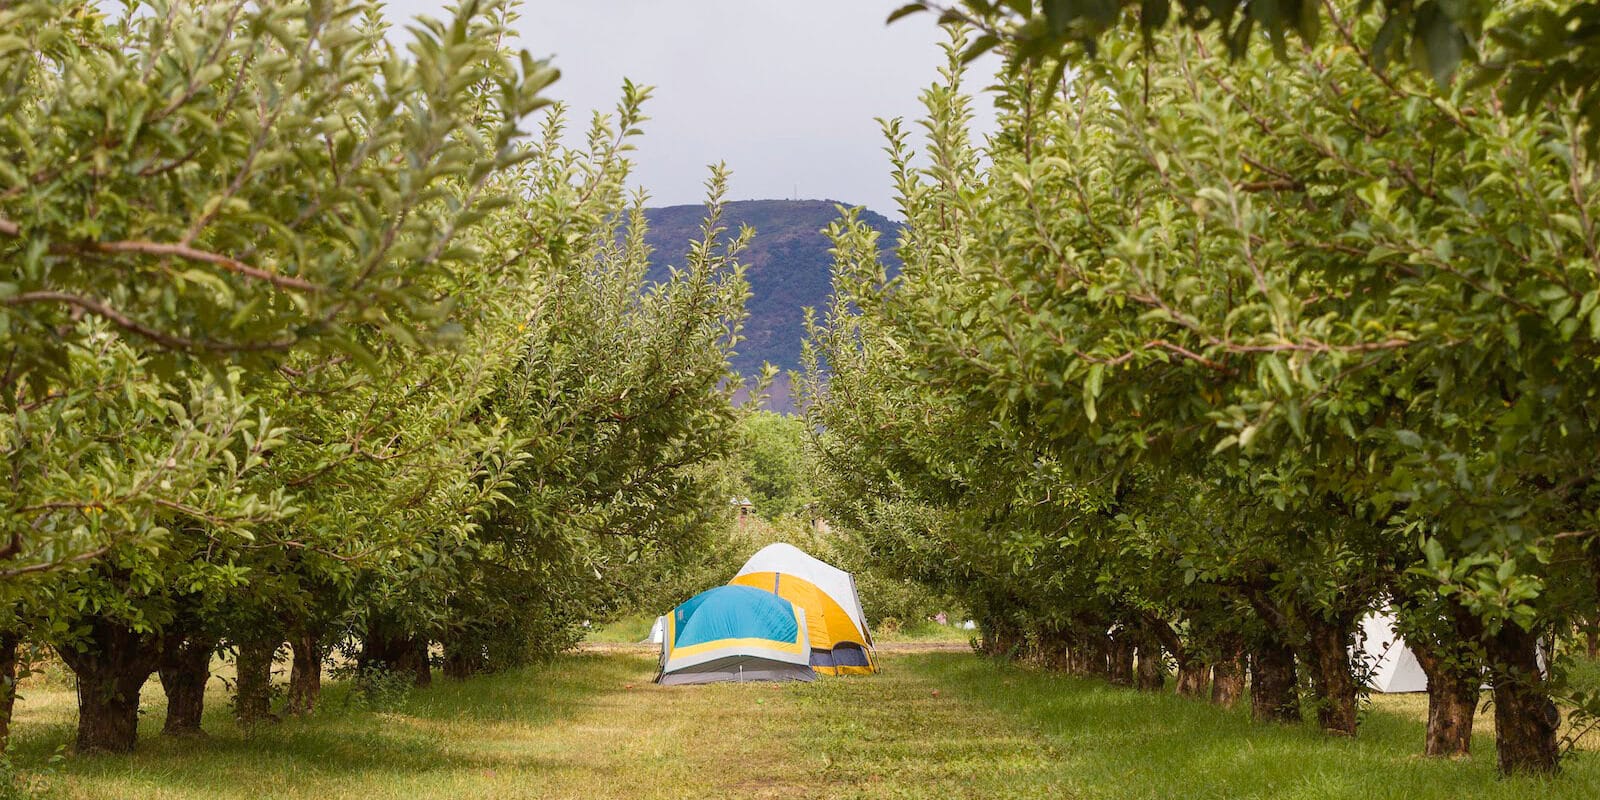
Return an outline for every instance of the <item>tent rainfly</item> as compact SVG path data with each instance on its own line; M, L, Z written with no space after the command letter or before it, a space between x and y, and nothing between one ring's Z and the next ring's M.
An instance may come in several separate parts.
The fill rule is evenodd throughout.
M813 557L791 545L779 543L764 547L746 562L730 584L757 588L773 593L804 609L811 649L810 663L817 672L830 675L869 674L877 671L872 644L853 577L848 573Z
M804 610L775 594L743 586L721 586L702 592L679 605L661 620L664 632L657 683L669 685L738 681L813 681L816 675L809 665L811 653Z
M1369 676L1367 683L1373 690L1382 693L1398 693L1423 692L1427 690L1427 678L1416 657L1395 630L1393 615L1386 612L1372 612L1362 619L1360 625L1362 634L1360 646L1353 655L1367 667Z

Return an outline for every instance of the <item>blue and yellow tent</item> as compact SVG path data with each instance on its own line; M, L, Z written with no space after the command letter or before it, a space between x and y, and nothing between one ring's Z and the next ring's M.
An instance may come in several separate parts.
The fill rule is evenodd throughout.
M812 666L818 673L831 675L868 674L878 671L871 638L853 578L850 574L813 557L792 545L777 543L763 548L748 560L731 583L770 591L802 608L807 620Z
M664 632L661 655L661 670L656 680L662 684L688 684L727 681L812 681L816 676L810 665L811 655L804 610L778 595L746 586L721 586L702 592L679 605L662 620Z

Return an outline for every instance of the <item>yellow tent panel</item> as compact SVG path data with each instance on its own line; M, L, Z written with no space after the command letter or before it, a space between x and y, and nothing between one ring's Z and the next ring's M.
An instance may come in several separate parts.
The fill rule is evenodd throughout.
M810 643L813 651L859 650L867 663L863 665L850 665L834 663L817 663L828 659L813 660L813 669L820 673L833 675L850 674L869 674L877 671L870 655L871 649L863 633L840 604L814 584L793 575L774 572L753 572L732 579L731 584L748 586L772 592L793 604L804 609Z

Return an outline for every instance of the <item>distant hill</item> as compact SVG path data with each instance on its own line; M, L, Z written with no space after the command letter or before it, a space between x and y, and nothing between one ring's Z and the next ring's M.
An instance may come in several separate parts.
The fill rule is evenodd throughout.
M821 231L840 215L835 200L759 200L727 202L723 218L731 236L743 225L750 225L757 234L742 258L750 286L749 317L732 367L742 375L757 376L764 361L786 370L799 370L804 308L808 306L823 311L831 292L829 242ZM650 279L663 280L670 266L682 266L689 242L696 238L705 213L703 204L647 209L649 229L646 239L655 252ZM902 226L879 214L863 210L862 219L882 234L881 242L892 270L898 267L892 252ZM794 411L786 377L775 384L767 407L784 412Z

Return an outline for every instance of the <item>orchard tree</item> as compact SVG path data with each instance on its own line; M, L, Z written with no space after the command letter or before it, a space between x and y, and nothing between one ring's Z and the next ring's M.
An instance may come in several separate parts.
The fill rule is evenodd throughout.
M1061 470L1062 483L1102 506L1145 465L1164 481L1188 474L1219 500L1261 516L1236 522L1245 539L1193 540L1195 577L1243 593L1283 653L1300 649L1328 727L1349 733L1352 667L1343 656L1355 615L1387 597L1410 619L1439 613L1457 675L1475 653L1493 676L1502 771L1553 771L1556 753L1547 686L1535 665L1534 639L1563 625L1568 586L1593 580L1564 566L1586 560L1555 556L1594 537L1592 388L1595 297L1591 227L1595 197L1579 111L1569 106L1527 109L1508 101L1513 85L1466 80L1447 86L1374 68L1383 18L1330 6L1332 33L1287 63L1254 53L1229 59L1225 43L1207 34L1161 34L1148 48L1131 36L1108 34L1100 57L1068 81L1045 63L1000 90L1001 129L981 155L965 138L965 106L951 85L929 91L929 167L914 171L898 125L888 128L908 224L902 277L885 290L857 291L845 268L844 293L873 327L826 350L830 367L854 350L864 362L907 361L886 391L911 393L906 408L956 408L997 430L997 448ZM859 385L829 376L823 408L859 402ZM934 452L917 460L937 466L978 450L938 450L943 434L918 433ZM842 438L873 435L840 425L824 435ZM1260 561L1254 566L1222 559L1233 549ZM949 424L925 410L925 428Z
M801 419L773 412L756 411L742 421L742 441L734 461L741 495L751 499L757 513L769 519L801 513L810 502L810 492L802 448L804 429Z
M537 93L555 77L553 70L468 39L473 22L500 13L496 3L467 2L454 25L426 29L406 59L384 40L374 3L282 4L163 2L129 4L108 19L94 3L25 2L1 7L0 114L12 122L0 136L0 352L4 352L4 405L12 420L5 444L14 490L41 497L41 502L8 507L4 534L9 572L68 563L122 538L145 542L162 527L144 509L160 504L189 508L191 499L163 487L185 485L182 473L223 463L152 459L153 473L105 475L101 499L71 484L65 462L32 454L52 436L40 423L72 415L84 392L115 390L120 384L85 383L74 352L128 346L165 396L187 405L178 376L197 364L267 369L299 350L366 358L357 331L374 326L417 337L442 326L449 308L432 289L465 263L451 241L483 215L485 180L526 155L513 146L517 120L544 102ZM474 126L480 96L506 109L497 128ZM247 448L234 425L233 437L205 444L210 451Z
M714 465L731 455L741 414L731 401L738 384L728 380L728 364L739 337L747 291L738 257L751 232L729 236L719 220L727 172L715 167L708 185L707 219L685 262L660 283L647 284L646 221L639 200L621 212L630 165L626 157L647 92L629 84L615 120L598 119L589 134L590 158L569 176L589 175L580 195L595 205L566 240L570 256L539 290L525 332L511 350L517 360L486 408L505 419L520 439L508 503L498 506L466 552L466 578L448 587L444 638L448 669L458 675L510 666L573 644L581 622L606 615L631 596L624 577L637 573L641 559L662 562L701 544L727 513L726 487Z
M1379 8L1381 23L1366 53L1375 69L1385 71L1390 63L1406 62L1443 84L1465 64L1480 66L1492 77L1505 78L1504 97L1525 112L1550 99L1558 103L1571 99L1592 127L1600 119L1600 3L1577 0L1549 4L1507 3L1500 0L1438 1L1384 0L1360 6ZM1258 33L1280 57L1317 44L1330 24L1337 27L1342 5L1330 0L1272 0L1263 3L1237 0L1117 0L1108 3L1085 0L915 0L890 14L890 22L921 12L936 12L941 23L962 23L980 31L962 53L966 61L1003 46L1011 66L1050 64L1061 71L1075 55L1097 56L1104 41L1123 31L1137 28L1148 45L1174 21L1183 28L1209 32L1236 57L1258 46Z
M301 353L376 365L371 337L423 343L452 335L447 285L478 268L475 257L455 241L499 201L488 183L530 153L515 144L518 120L543 102L537 95L555 73L496 47L497 4L467 3L450 24L421 25L409 59L389 47L372 4L257 5L242 3L130 5L109 21L87 3L7 6L6 93L6 188L0 192L0 247L8 248L5 286L9 471L19 496L39 498L7 509L12 573L36 573L93 559L87 571L5 587L25 604L77 612L44 628L80 678L80 749L124 750L132 746L138 687L156 666L162 627L181 617L179 598L243 586L245 569L222 555L251 545L257 527L292 510L277 486L247 493L245 484L282 436L259 392L268 371ZM121 373L77 365L88 358L126 364Z

